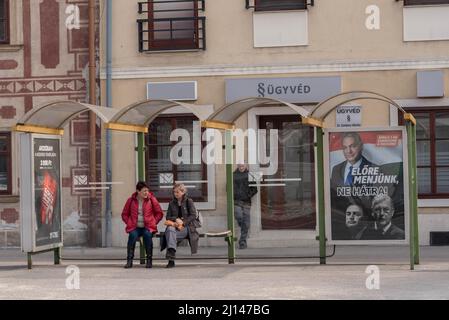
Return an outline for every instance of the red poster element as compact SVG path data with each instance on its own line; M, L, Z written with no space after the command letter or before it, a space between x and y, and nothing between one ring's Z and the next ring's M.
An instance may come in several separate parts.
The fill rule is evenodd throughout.
M42 224L52 225L54 207L56 202L57 184L56 180L45 170L43 183L42 187L41 210L41 220Z

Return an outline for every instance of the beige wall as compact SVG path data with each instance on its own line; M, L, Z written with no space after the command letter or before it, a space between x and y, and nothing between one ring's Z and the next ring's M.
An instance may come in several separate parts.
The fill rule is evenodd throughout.
M344 72L340 73L293 74L287 76L309 76L340 75L342 80L342 92L352 90L367 90L382 93L394 99L411 99L416 98L416 70L405 70L401 71ZM136 170L135 153L134 149L135 139L133 134L120 132L114 132L112 136L113 152L112 162L113 181L124 182L120 187L113 187L112 205L117 231L112 234L122 235L120 215L125 200L134 189ZM118 108L146 98L146 82L151 81L166 81L168 79L152 78L150 79L113 80L112 92L113 96L113 106ZM225 77L202 77L170 78L170 81L187 80L198 80L198 99L197 104L213 104L216 109L225 103ZM363 106L362 126L379 126L390 125L390 108L386 103L370 100L359 100L354 102ZM216 211L208 212L204 215L206 218L212 215L224 215L226 201L224 166L216 169ZM247 125L247 117L245 113L236 123L241 128L245 129ZM326 119L325 125L330 127L335 126L335 112ZM105 82L102 81L103 100L105 91ZM266 77L281 77L287 75L277 74ZM447 78L449 71L445 70L445 77ZM265 75L256 75L261 78ZM446 82L446 91L449 89Z
M403 42L403 3L389 0L379 0L374 2L370 0L324 0L316 1L314 6L308 8L309 46L271 48L253 48L253 9L245 10L243 0L225 0L206 1L206 11L202 14L206 15L207 50L195 52L139 53L137 42L137 19L146 17L137 13L137 3L126 0L115 0L113 4L113 40L113 68L169 66L216 65L261 65L292 64L323 61L347 61L424 59L447 57L449 41L433 41L430 47L426 41L409 43ZM380 8L380 30L369 30L364 26L368 16L365 12L366 7L373 4ZM103 59L102 66L106 65Z

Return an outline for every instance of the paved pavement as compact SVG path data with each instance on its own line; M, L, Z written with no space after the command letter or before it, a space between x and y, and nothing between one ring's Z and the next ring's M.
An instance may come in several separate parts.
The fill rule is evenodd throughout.
M123 269L125 248L80 249L64 248L62 265L53 265L52 252L33 256L33 270L27 270L26 256L17 249L0 249L0 299L186 299L250 299L449 299L449 247L421 247L421 263L411 272L409 265L408 247L398 247L338 246L334 256L327 259L327 265L320 265L317 258L300 259L295 257L315 257L318 253L318 248L273 248L237 250L236 264L227 265L227 247L200 248L200 254L195 256L195 260L190 259L189 248L180 248L176 269L166 269L163 255L155 252L154 269L146 269L136 261L133 269ZM77 266L79 273L79 289L74 271L68 266ZM369 265L376 265L380 273L377 278L376 267L366 270ZM81 260L81 258L101 258L104 260ZM327 251L332 254L332 246Z

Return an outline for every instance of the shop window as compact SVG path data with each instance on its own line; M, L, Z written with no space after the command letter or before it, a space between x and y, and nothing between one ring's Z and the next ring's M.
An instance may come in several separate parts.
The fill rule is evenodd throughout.
M252 8L256 11L265 11L288 10L302 10L307 9L307 5L314 5L314 1L312 0L308 3L307 0L246 0L246 9Z
M10 133L0 133L0 194L11 194L11 138Z
M0 44L10 43L9 42L9 0L0 0Z
M153 51L205 49L205 16L199 16L199 11L204 11L204 0L149 0L151 1L139 2L139 14L146 14L146 19L137 19L138 25L138 30L139 52Z
M413 108L412 112L417 121L416 132L417 166L418 186L418 193L420 198L440 198L449 196L449 111L438 109L421 109L417 110Z
M404 4L405 6L420 5L427 5L444 4L449 4L449 0L404 0Z
M176 115L176 117L166 115L157 117L150 125L149 132L146 138L146 179L150 186L150 189L161 202L168 202L173 198L172 191L173 184L177 182L183 183L187 186L189 195L194 201L201 202L206 202L208 197L207 180L207 166L201 161L195 161L194 154L202 151L205 146L201 139L202 130L199 124L199 120L195 117L191 115ZM170 141L170 134L177 129L183 129L188 140ZM175 162L185 155L175 152L181 147L185 150L189 150L189 162L177 164ZM198 145L193 144L198 141ZM196 126L193 125L195 120Z

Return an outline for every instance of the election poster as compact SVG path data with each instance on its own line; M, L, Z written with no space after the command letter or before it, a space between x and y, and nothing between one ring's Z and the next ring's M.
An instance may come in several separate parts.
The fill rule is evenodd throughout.
M40 247L55 244L62 242L61 217L61 193L60 150L60 139L48 138L39 138L35 137L33 140L34 176L34 202L35 226L35 246Z
M332 242L358 244L381 243L406 243L408 235L408 185L406 135L404 128L339 128L326 131L325 146L327 151L325 166L328 165L326 184L327 231L328 239Z

